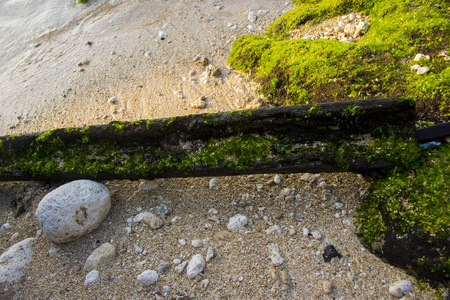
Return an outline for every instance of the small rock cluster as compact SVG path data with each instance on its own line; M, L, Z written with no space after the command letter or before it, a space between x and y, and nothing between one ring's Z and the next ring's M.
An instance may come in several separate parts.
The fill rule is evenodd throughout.
M426 74L427 73L431 70L430 68L426 66L422 66L418 64L414 64L416 65L411 66L411 70L414 71L416 71L418 75ZM419 53L414 57L414 61L428 61L432 58L428 55L422 54L423 53Z
M291 39L305 39L312 40L323 39L336 40L343 42L351 43L356 42L362 38L369 28L368 17L353 12L346 15L333 18L327 20L318 25L308 26L303 26L302 28L291 31Z
M183 80L186 81L190 81L196 83L198 79L203 85L218 84L217 80L221 78L222 74L222 70L211 63L207 57L203 57L202 54L197 54L193 60L194 64L189 73L189 77L184 77ZM199 98L191 103L191 107L197 109L201 109L207 107L207 100L206 96L202 95ZM199 79L195 76L200 74Z

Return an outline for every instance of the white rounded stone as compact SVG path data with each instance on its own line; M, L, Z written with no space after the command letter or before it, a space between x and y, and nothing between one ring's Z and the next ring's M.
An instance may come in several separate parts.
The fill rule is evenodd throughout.
M91 283L98 279L99 275L99 272L97 270L93 270L87 274L85 278L84 286L86 286L86 287Z
M308 236L310 232L306 227L303 227L302 230L304 236Z
M411 281L407 280L400 280L389 286L389 293L393 296L398 298L402 297L408 292L412 291L414 288L413 284Z
M96 269L100 266L104 265L114 260L115 256L115 248L112 244L108 243L104 243L99 247L95 249L87 259L85 264L84 267L85 270L90 271Z
M428 67L419 67L421 68L417 69L417 74L420 75L428 73L431 69Z
M110 210L111 204L110 193L105 185L89 180L78 180L63 185L49 193L41 200L35 214L44 233L55 243L62 243L73 240L97 228Z
M274 183L276 184L280 184L282 180L281 176L279 175L275 175L273 179Z
M430 56L429 55L425 55L421 53L419 53L415 56L414 61L418 61L422 59L430 59Z
M6 223L2 225L0 229L0 232L7 230L11 230L12 228L10 224L8 223Z
M253 22L255 22L257 20L257 16L255 12L252 11L248 13L248 21Z
M227 227L229 230L234 232L237 231L243 230L248 223L248 221L249 221L247 217L241 214L237 214L229 219L229 221Z
M21 284L25 280L28 269L32 261L33 252L35 243L35 238L28 238L24 240L15 244L6 250L0 257L0 283L8 283L11 287L12 291L7 290L9 285L2 285L3 291L6 294L10 293L16 295L20 293Z
M191 279L195 277L202 272L206 264L206 263L202 255L201 254L197 254L193 256L189 262L187 268L187 277Z
M203 241L199 239L194 239L193 241L192 239L191 245L196 248L202 247L203 245Z
M314 231L310 233L312 234L312 236L317 240L321 240L323 236L319 231Z
M152 270L147 270L138 275L137 278L138 282L143 286L148 286L153 284L157 282L159 278L158 274L156 271Z

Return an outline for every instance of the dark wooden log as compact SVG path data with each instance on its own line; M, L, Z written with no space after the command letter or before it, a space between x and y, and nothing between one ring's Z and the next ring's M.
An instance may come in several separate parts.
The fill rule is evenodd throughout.
M83 128L62 128L46 132L0 137L0 180L6 181L19 180L71 180L85 178L101 180L106 179L130 179L167 177L216 176L259 173L326 172L348 171L357 172L374 171L393 167L396 163L374 150L377 136L396 135L405 141L414 137L415 107L411 102L394 99L375 99L369 100L271 108L185 116L152 120L142 120L131 123L115 122L105 125L87 126Z
M440 124L424 128L422 128L417 130L417 141L420 143L424 143L432 141L436 141L444 138L450 136L450 123L442 123L444 124Z

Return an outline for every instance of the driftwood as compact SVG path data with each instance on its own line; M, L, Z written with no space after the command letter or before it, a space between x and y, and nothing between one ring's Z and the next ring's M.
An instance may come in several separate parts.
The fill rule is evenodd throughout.
M25 180L70 180L86 178L99 180L110 179L130 179L171 177L214 176L262 173L329 172L347 171L364 173L393 167L398 163L387 159L377 147L377 139L394 135L405 141L415 138L414 122L416 118L414 105L409 102L392 99L367 100L310 105L277 107L273 108L186 116L152 120L142 120L131 123L114 122L104 125L89 126L82 128L63 128L46 132L0 137L0 181Z

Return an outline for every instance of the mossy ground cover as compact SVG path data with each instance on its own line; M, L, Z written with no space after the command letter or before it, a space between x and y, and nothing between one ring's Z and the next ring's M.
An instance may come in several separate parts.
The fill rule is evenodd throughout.
M357 212L358 231L364 244L377 254L387 259L390 263L407 269L414 275L435 287L441 284L447 284L450 279L450 198L450 145L445 145L433 150L425 151L415 160L413 164L394 171L386 178L374 183L370 191L367 201L363 203Z
M389 96L408 97L414 100L421 120L447 120L450 116L450 63L437 55L444 50L450 52L450 5L448 1L426 0L374 0L370 1L350 0L293 0L297 7L274 22L263 36L243 36L234 43L228 63L236 69L251 74L254 80L260 84L261 91L271 103L281 105L326 102ZM429 283L447 284L450 277L450 255L449 251L450 231L450 204L449 200L450 160L450 145L429 151L421 150L415 143L406 143L392 134L379 139L366 151L369 158L372 150L374 157L381 155L402 162L402 167L395 170L386 178L373 184L368 199L358 211L357 219L362 241L378 254ZM317 40L289 39L290 31L306 26L316 25L326 19L346 14L352 11L369 16L370 29L358 43L344 43L334 40L321 39ZM411 70L411 65L429 66L432 71L422 76ZM412 61L417 53L430 54L431 60Z
M450 63L437 56L443 50L449 51L450 39L450 11L448 2L433 0L429 1L391 0L367 1L335 0L293 1L298 7L280 18L261 36L244 36L237 40L233 46L229 59L229 64L244 72L252 71L255 80L260 83L262 93L273 103L281 105L336 101L366 98L376 96L410 96L417 100L419 113L424 116L437 116L444 118L450 115ZM348 13L354 11L370 16L370 28L359 43L343 43L338 41L321 39L313 41L300 39L289 40L289 32L302 26L318 24L323 20ZM409 68L414 64L431 67L431 72L424 75L418 75ZM411 62L417 53L429 54L433 59Z

